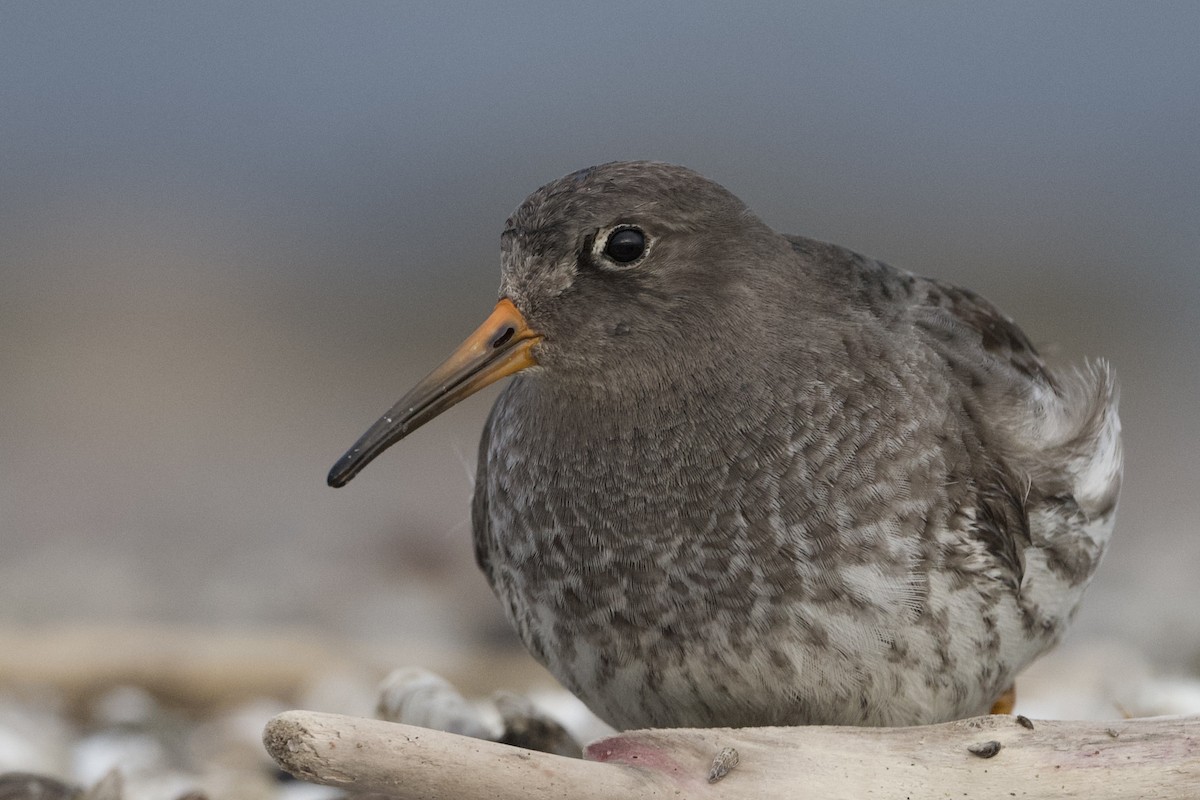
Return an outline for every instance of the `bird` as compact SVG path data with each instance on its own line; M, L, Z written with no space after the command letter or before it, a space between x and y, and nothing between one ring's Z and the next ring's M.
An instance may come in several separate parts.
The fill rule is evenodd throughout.
M527 648L560 682L614 728L809 725L905 726L964 718L1004 708L1017 673L1061 639L1099 563L1112 531L1123 471L1117 380L1105 360L1052 368L1012 319L971 290L899 269L834 244L775 232L729 190L689 169L654 161L626 161L581 169L538 189L519 206L502 229L500 297L491 315L449 358L396 403L330 470L328 484L341 487L384 450L471 393L510 375L482 430L471 512L476 560Z

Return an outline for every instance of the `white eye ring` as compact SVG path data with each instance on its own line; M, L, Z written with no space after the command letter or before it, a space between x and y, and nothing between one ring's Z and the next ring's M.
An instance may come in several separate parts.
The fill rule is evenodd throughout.
M596 236L595 254L598 261L620 268L625 268L635 265L644 259L650 248L650 239L640 227L630 224L622 224L614 227L602 236Z

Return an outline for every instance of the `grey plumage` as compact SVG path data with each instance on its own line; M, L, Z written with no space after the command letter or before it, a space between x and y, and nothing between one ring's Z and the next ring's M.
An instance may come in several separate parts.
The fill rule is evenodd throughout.
M1122 468L1115 380L1102 361L1073 372L1052 370L1008 316L967 290L890 267L837 246L774 233L729 192L689 170L660 163L611 163L575 173L536 191L511 217L502 236L502 292L541 337L531 347L537 363L513 379L496 402L481 441L473 514L477 559L531 652L599 715L618 727L803 724L918 724L983 713L1026 664L1059 640L1101 558L1113 521ZM645 233L645 254L627 265L604 255L609 235L627 226Z

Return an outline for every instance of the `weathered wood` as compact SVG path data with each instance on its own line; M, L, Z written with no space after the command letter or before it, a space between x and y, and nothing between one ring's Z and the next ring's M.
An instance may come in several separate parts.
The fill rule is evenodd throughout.
M461 800L539 800L562 797L625 800L632 797L771 798L838 800L926 798L1056 798L1194 800L1200 797L1200 717L1149 718L1112 722L1032 721L1032 729L1010 717L989 716L936 725L905 728L824 727L654 730L629 732L595 742L586 749L586 760L571 759L406 725L315 712L291 711L273 718L263 734L266 747L283 769L304 780L361 792L380 792L400 798L441 798ZM716 766L729 770L710 784Z
M552 755L473 738L396 723L315 712L293 711L275 716L266 727L263 740L267 750L283 769L304 780L358 792L375 792L402 798L428 798L432 800L471 800L475 798L537 800L570 797L620 797L624 800L644 796L654 776L644 776L638 770Z

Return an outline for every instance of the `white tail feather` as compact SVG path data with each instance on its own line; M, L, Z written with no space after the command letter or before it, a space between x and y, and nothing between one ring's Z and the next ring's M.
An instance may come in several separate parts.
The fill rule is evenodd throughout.
M1109 514L1113 510L1121 482L1123 458L1118 411L1118 392L1115 375L1106 361L1097 361L1059 377L1059 389L1041 388L1033 399L1038 411L1019 437L1021 452L1017 457L1025 465L1032 483L1048 493L1071 493L1083 513L1089 516Z

